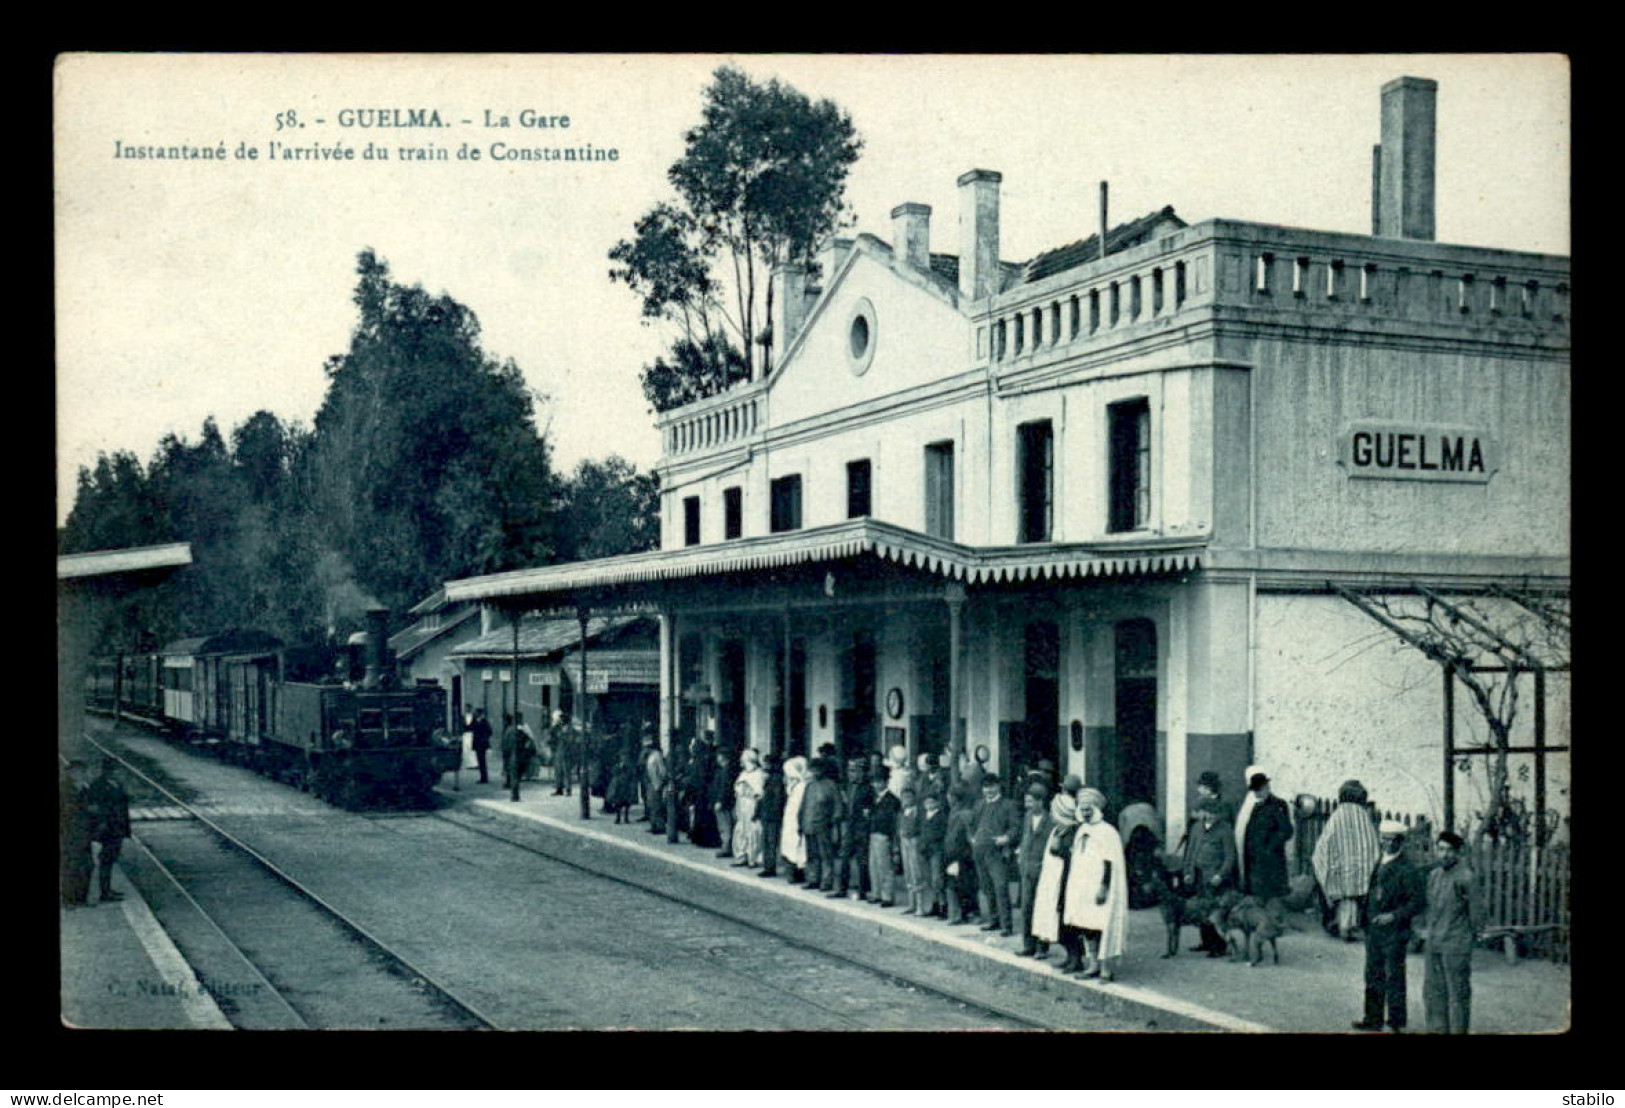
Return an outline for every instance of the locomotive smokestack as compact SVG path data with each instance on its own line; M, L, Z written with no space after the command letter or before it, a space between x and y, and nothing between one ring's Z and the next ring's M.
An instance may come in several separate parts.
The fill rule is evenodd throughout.
M361 688L371 690L383 687L389 683L387 648L389 609L375 608L366 612L367 629L364 658L365 670Z

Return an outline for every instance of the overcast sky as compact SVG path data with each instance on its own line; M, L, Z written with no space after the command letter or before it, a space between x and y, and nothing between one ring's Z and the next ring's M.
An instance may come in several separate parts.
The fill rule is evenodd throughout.
M1437 238L1441 241L1568 254L1569 90L1567 65L1555 56L1154 57L892 57L720 56L206 57L70 56L56 68L58 519L70 509L76 471L102 452L129 449L146 461L166 431L192 438L210 413L226 433L259 408L309 423L325 391L324 361L348 348L357 252L373 247L401 281L451 295L478 314L487 352L515 360L549 402L540 413L562 468L614 451L647 469L660 449L636 376L669 336L640 322L635 295L607 280L607 251L649 206L670 194L664 175L700 112L702 90L715 66L730 59L757 78L777 77L850 111L865 145L847 190L861 229L890 240L889 209L906 200L933 206L933 250L958 252L955 177L972 167L1002 171L1001 255L1012 262L1093 233L1097 182L1109 180L1114 224L1170 204L1190 223L1221 217L1369 234L1371 146L1378 141L1380 85L1407 73L1438 80ZM613 164L491 162L493 141L516 147L590 144L619 151ZM259 160L185 161L115 158L115 144L219 146L258 146ZM343 109L436 109L450 127L437 130L341 128ZM408 163L359 160L365 144L480 148L480 162ZM269 143L355 147L358 161L266 161ZM571 117L569 130L519 129L520 110ZM277 114L293 110L306 126L277 131ZM506 131L482 126L486 110L516 124Z

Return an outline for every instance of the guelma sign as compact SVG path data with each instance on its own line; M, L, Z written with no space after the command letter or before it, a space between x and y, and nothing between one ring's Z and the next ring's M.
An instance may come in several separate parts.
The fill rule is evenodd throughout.
M1379 421L1358 421L1345 425L1337 440L1337 461L1348 471L1351 478L1369 478L1480 483L1487 483L1500 464L1498 444L1482 430L1468 427Z

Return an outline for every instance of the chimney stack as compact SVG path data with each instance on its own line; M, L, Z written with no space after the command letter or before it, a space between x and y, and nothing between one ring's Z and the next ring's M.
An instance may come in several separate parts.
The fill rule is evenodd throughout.
M972 300L984 298L999 290L999 189L1003 175L995 171L979 169L966 172L957 181L960 199L960 241L959 280L961 296Z
M771 364L763 367L762 377L777 366L805 320L807 310L809 274L807 266L797 263L786 263L776 268L771 277L774 284L773 308L770 323L772 333Z
M1374 152L1376 208L1373 214L1373 233L1398 238L1432 241L1435 237L1435 131L1437 82L1429 79L1405 76L1386 83L1381 92L1381 144Z
M388 663L388 628L390 613L388 609L374 608L366 611L365 670L361 688L372 690L391 685Z
M1101 181L1099 187L1099 259L1104 260L1107 255L1107 240L1109 227L1108 212L1108 185L1107 181Z
M911 266L920 269L929 269L929 223L932 209L928 205L910 202L900 205L891 210L895 253Z

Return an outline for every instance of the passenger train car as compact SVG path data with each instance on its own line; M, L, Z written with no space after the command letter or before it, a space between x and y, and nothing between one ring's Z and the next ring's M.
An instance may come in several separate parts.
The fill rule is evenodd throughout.
M208 748L223 757L347 807L423 801L442 773L456 768L460 752L455 744L440 737L446 694L439 686L398 687L387 660L385 613L377 613L368 631L355 637L365 656L364 667L352 653L342 659L343 678L304 680L278 639L259 631L236 631L179 640L154 653L106 655L93 660L87 679L87 706L157 728L173 739Z

